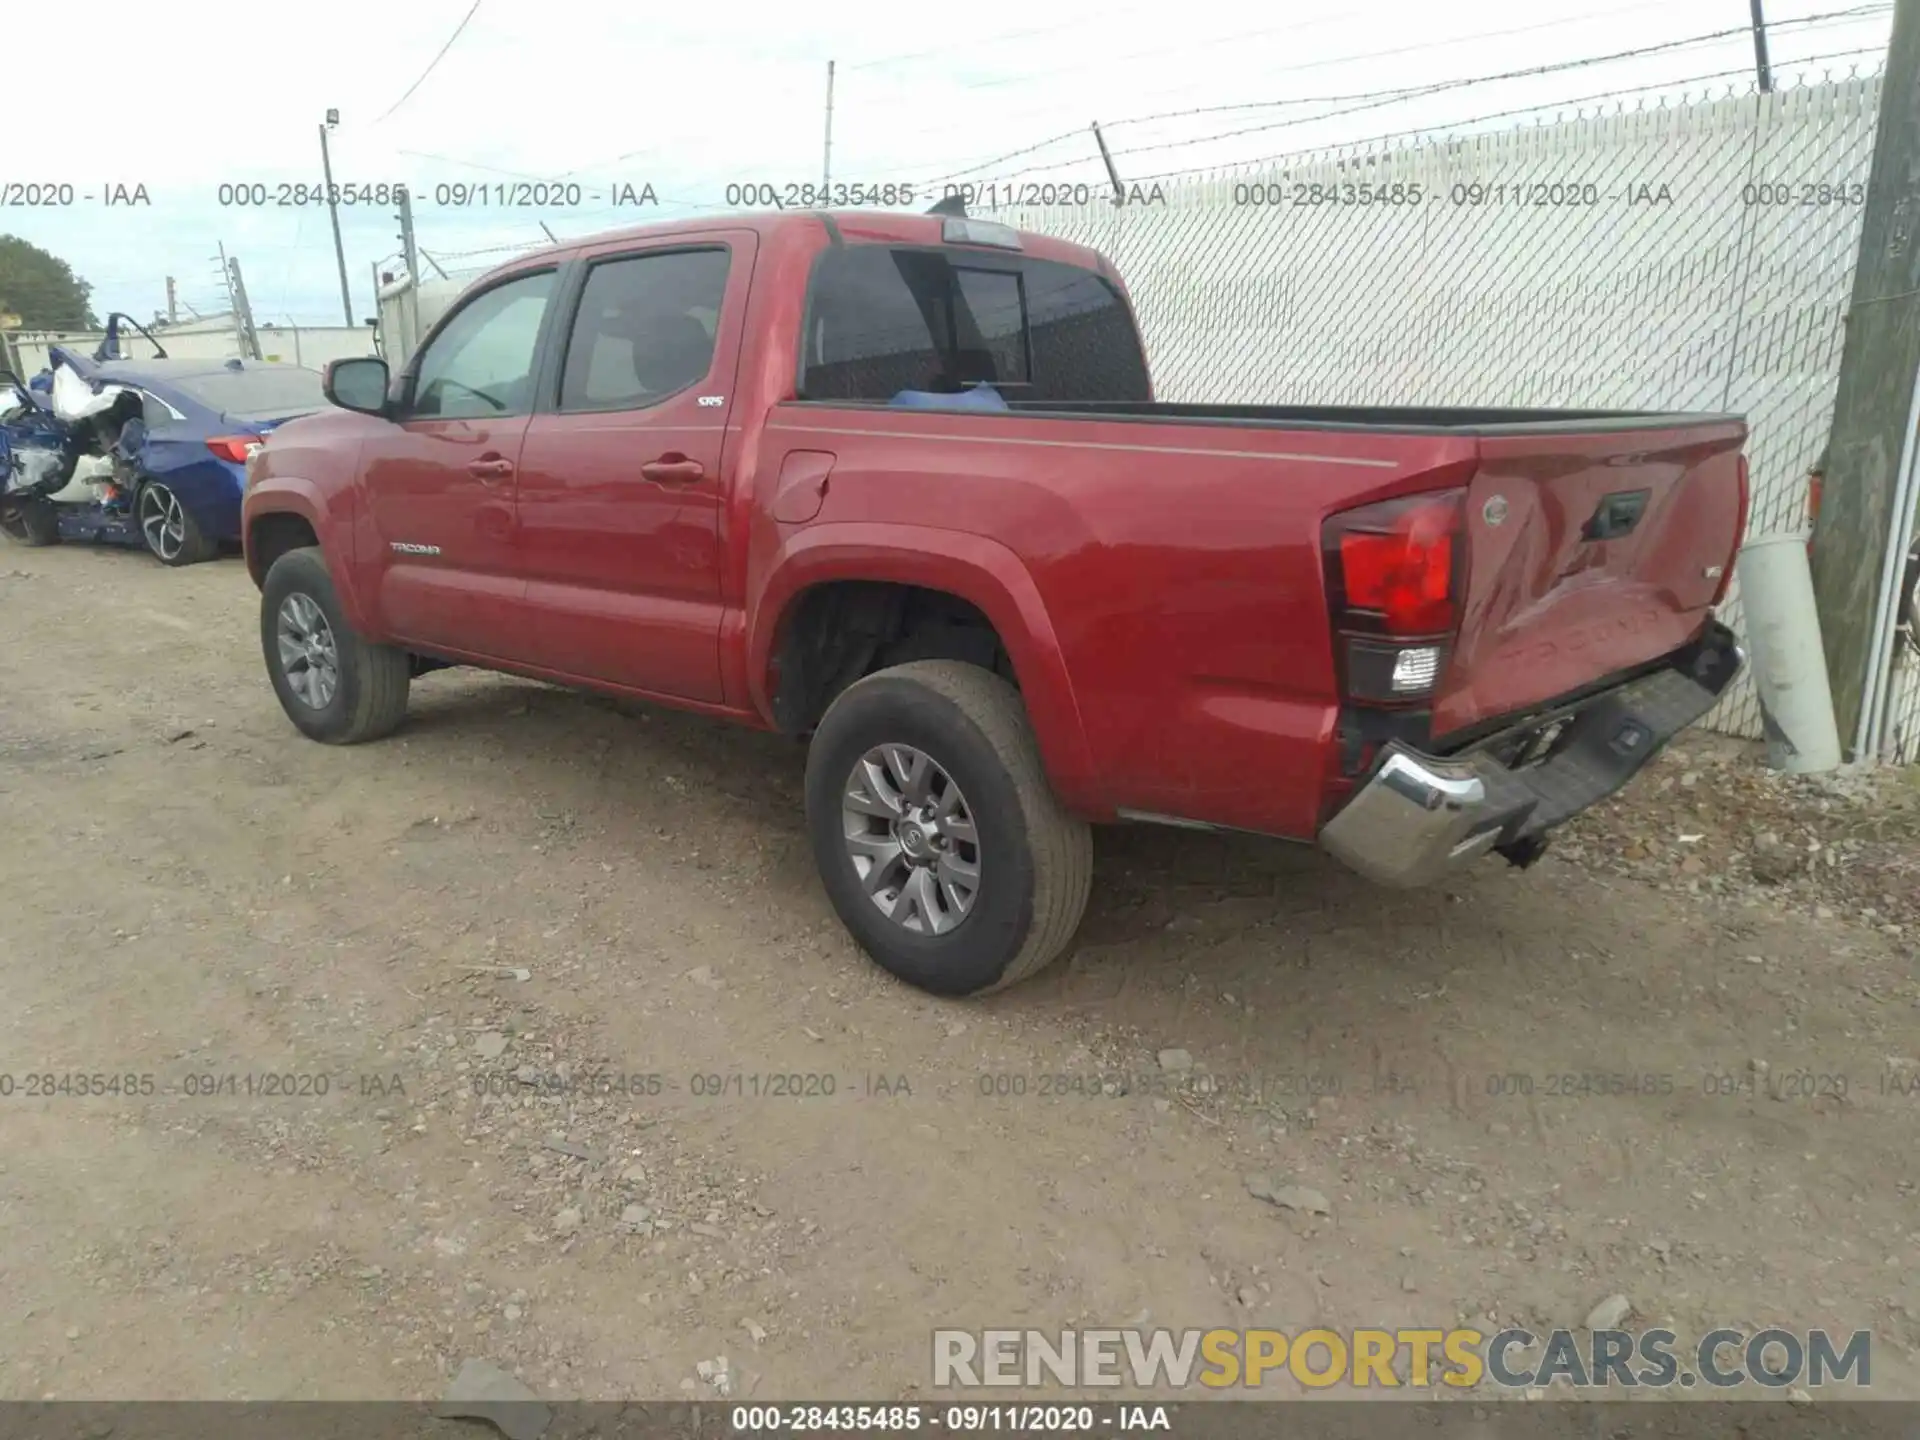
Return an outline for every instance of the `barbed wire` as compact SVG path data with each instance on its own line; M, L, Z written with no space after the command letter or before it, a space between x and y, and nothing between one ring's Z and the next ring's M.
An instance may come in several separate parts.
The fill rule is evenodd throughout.
M1337 118L1414 99L1481 86L1574 71L1691 48L1749 34L1748 27L1733 27L1672 41L1659 42L1601 55L1395 89L1334 96L1261 102L1125 118L1104 125L1109 130L1129 125L1270 105L1313 104L1340 104L1348 107L1314 115L1283 119L1201 136L1112 150L1113 158L1180 149ZM1779 22L1777 29L1797 25L1811 28L1891 11L1891 5L1875 4ZM1020 152L959 171L934 177L928 184L936 185L964 178L1041 147L1028 147ZM1094 158L1090 156L1024 173L1048 174ZM1659 82L1668 85L1692 83L1684 80ZM1659 88L1656 83L1636 89ZM1085 130L1075 133L1084 139Z
M1568 114L1569 107L1737 77L1752 78L1751 65L1674 80L1618 89L1505 110L1484 113L1464 120L1383 133L1330 146L1316 146L1258 157L1206 169L1189 168L1142 176L1128 183L1145 184L1166 180L1202 183L1206 180L1321 156L1353 156L1395 140L1439 140L1454 138L1454 131L1495 121L1547 115L1554 120L1580 118L1579 113ZM1878 46L1806 58L1801 64L1881 52ZM1754 84L1730 85L1724 98L1749 98L1760 93ZM1795 81L1788 89L1805 88L1835 83L1832 79ZM1682 96L1675 99L1675 107L1707 102ZM1851 80L1875 78L1857 73L1844 78ZM1552 123L1536 119L1536 124Z

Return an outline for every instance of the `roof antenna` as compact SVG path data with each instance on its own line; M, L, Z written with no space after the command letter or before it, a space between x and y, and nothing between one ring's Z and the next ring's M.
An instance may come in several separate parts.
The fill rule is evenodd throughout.
M948 216L960 218L966 218L965 200L962 194L955 192L947 195L930 208L926 213L930 215Z

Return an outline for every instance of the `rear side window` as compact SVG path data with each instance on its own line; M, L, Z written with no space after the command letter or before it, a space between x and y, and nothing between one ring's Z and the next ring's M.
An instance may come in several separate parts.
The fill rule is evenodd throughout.
M149 430L159 429L182 418L169 403L146 391L141 391L143 421ZM314 408L318 409L325 403L323 395Z
M651 405L705 378L713 361L718 320L727 282L729 253L718 248L646 254L597 263L589 273L567 348L559 405L562 411L639 408Z
M809 400L888 401L903 390L957 392L979 382L991 385L1012 402L1147 401L1150 395L1146 365L1132 321L1116 290L1093 271L1055 262L976 252L868 245L827 250L815 269L799 393Z

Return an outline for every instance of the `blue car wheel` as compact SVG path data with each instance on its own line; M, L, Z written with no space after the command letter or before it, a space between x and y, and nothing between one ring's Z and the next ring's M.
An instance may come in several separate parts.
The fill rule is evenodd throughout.
M217 544L206 536L190 512L167 486L157 481L149 481L140 489L136 503L136 512L142 535L149 549L163 564L176 567L199 563L211 558L217 552Z

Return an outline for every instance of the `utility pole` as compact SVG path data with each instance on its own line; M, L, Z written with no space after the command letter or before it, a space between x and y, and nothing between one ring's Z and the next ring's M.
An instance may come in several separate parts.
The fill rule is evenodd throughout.
M166 279L165 283L167 302L167 316L169 324L177 323L178 317L178 304L175 278L169 275Z
M238 257L228 259L231 275L231 292L234 298L237 320L243 348L243 355L259 362L263 358L252 313L245 289Z
M318 127L323 164L323 175L327 190L327 202L330 215L342 299L344 322L349 328L354 325L337 201L331 170L328 131L339 123L338 109L327 109L324 122Z
M407 289L406 294L408 330L403 358L410 355L420 341L418 295L420 282L418 257L411 206L410 191L403 186L400 190L398 217L400 228L398 236L407 275Z
M241 321L238 299L233 287L233 271L222 242L219 246L219 257L220 281L227 294L229 313L233 323L237 352L242 357L249 353L244 328Z
M1827 472L1813 538L1812 571L1839 734L1857 760L1870 761L1869 730L1878 726L1870 704L1891 661L1892 636L1880 630L1909 540L1909 517L1896 505L1902 472L1914 464L1916 402L1920 402L1920 0L1896 0L1892 34L1881 83L1878 120L1827 455Z
M1774 89L1766 39L1763 8L1764 0L1750 0L1752 27L1758 88L1763 93L1770 93Z
M1124 203L1125 192L1109 149L1097 121L1091 127L1114 192L1113 203L1117 206Z
M823 166L823 189L830 188L832 145L834 89L836 62L830 59L827 69L827 78L825 116L825 132Z

